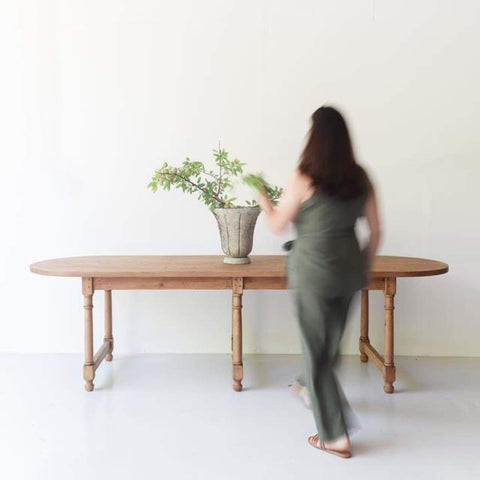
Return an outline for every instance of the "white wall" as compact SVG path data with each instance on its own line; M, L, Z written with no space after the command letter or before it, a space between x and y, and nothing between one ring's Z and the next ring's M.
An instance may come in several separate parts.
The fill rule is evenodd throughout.
M272 182L283 186L299 155L312 111L325 102L338 106L347 115L359 160L368 168L377 184L385 235L379 253L440 259L450 264L450 273L437 277L399 280L396 301L396 354L479 356L479 249L480 111L478 46L480 42L480 4L475 0L295 0L207 0L197 1L115 0L53 1L4 0L0 6L0 129L2 232L0 239L1 336L0 351L27 352L82 352L83 311L79 280L34 275L27 270L31 262L54 257L97 254L221 254L218 230L211 212L195 198L176 191L152 193L145 187L154 169L164 161L179 163L187 156L213 164L211 151L219 141L253 171L262 170ZM228 291L132 291L114 293L116 352L229 352L231 299ZM300 352L291 296L288 291L244 292L244 352ZM253 254L280 254L282 242L294 235L293 227L281 237L270 233L261 214L257 224ZM371 293L371 338L382 351L383 301L380 292ZM342 352L357 353L359 304L355 298ZM99 291L94 298L96 315L101 326L102 298Z

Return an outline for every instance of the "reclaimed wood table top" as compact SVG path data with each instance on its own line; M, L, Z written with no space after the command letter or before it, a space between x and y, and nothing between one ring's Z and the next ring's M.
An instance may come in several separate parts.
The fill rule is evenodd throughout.
M83 256L51 259L30 264L30 270L34 273L52 276L75 277L223 277L246 277L281 278L286 276L285 263L287 255L250 255L251 263L235 265L223 263L224 255L173 255ZM391 256L376 256L371 272L372 278L397 277L413 277L439 275L448 272L448 265L440 261L413 257Z

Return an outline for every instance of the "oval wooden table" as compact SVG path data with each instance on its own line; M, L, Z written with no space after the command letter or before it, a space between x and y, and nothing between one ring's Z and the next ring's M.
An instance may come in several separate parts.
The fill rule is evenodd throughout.
M250 255L251 263L238 265L224 264L222 255L165 255L161 256L91 256L51 259L32 264L29 269L34 273L53 276L78 277L82 278L82 292L84 299L84 360L83 373L86 391L93 391L95 372L103 360L111 361L113 349L112 318L112 290L147 289L227 289L232 291L232 327L231 346L233 366L233 389L239 392L242 388L243 369L242 356L242 297L245 289L288 289L285 266L286 255ZM391 394L394 390L393 383L395 379L394 348L394 297L396 293L396 281L398 277L410 277L429 276L446 273L449 267L445 263L427 259L392 256L377 256L371 271L369 284L361 291L360 360L366 363L370 357L382 372L384 379L384 391ZM384 357L370 344L368 333L368 290L383 290L385 299L384 310ZM95 290L103 290L105 295L104 330L104 342L94 355L92 299Z

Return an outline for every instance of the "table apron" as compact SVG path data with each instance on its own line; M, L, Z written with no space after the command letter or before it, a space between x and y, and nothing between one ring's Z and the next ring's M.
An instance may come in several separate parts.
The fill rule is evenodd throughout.
M98 290L170 289L222 289L231 290L233 279L242 277L93 277L93 289ZM284 290L288 289L287 277L243 277L243 285L243 289L259 289ZM373 278L365 289L372 290L385 290L385 278Z
M380 278L375 278L371 279L367 286L363 288L366 290L380 290L384 291L386 287L386 279L387 278L384 277Z
M149 289L222 289L231 290L234 278L242 278L241 277L93 277L93 288L96 290L118 290ZM243 277L243 288L246 289L288 289L286 277Z

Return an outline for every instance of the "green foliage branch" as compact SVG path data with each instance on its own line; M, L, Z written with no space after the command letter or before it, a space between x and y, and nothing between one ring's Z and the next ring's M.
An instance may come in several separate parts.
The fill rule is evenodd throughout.
M228 190L232 188L232 178L243 174L243 167L247 164L236 159L229 160L227 150L220 148L213 150L214 161L218 169L218 173L212 170L207 170L204 164L199 161L193 161L187 157L183 162L180 167L176 167L166 162L162 164L161 168L155 170L148 187L155 193L159 187L168 191L173 187L188 193L198 193L198 199L204 202L210 209L219 208L239 208L233 203L237 198L228 196ZM250 174L242 177L246 184L253 186L251 178L255 178L257 182L261 181L263 188L272 198L272 203L276 204L284 189L268 185L260 175ZM247 205L254 206L258 204L255 200L246 200Z

